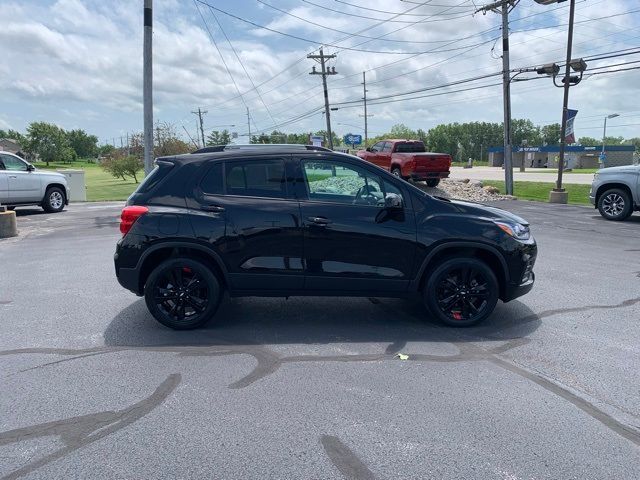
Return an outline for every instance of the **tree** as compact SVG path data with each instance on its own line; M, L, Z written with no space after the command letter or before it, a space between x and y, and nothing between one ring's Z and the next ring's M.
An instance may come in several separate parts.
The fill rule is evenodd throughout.
M606 136L604 140L605 145L620 145L624 143L624 137L618 136L620 137L616 137Z
M116 178L121 178L126 181L126 176L132 177L136 183L138 183L137 175L143 168L143 160L133 155L115 155L101 162L102 168Z
M78 158L94 158L98 152L98 146L97 148L98 138L94 135L88 135L83 129L77 129L66 132L67 138L70 146L75 152Z
M213 130L208 136L206 140L206 146L224 145L228 145L231 141L231 137L229 131L225 129L221 131Z
M27 129L27 142L25 149L30 155L37 155L41 161L45 161L48 167L50 161L71 161L73 149L69 146L69 142L64 130L57 126L46 122L32 122Z
M391 138L408 139L417 139L418 135L416 131L411 130L410 128L403 124L396 124L392 126L389 134Z
M602 140L598 140L592 137L581 137L577 140L579 144L585 146L591 146L600 145Z
M540 130L543 145L559 145L560 140L561 136L561 127L560 123L553 123L555 124L546 125L542 126Z
M110 144L105 144L98 147L98 155L101 156L108 156L110 155L116 150L114 146Z

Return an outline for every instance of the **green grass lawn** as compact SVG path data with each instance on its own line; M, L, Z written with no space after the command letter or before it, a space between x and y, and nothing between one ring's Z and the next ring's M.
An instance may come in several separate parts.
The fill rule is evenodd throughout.
M78 161L70 163L50 162L48 168L45 163L35 163L36 168L56 170L61 169L81 169L85 171L85 183L87 187L87 201L94 201L125 200L134 191L138 184L128 177L126 181L114 178L111 174L106 172L97 164L84 161ZM138 180L140 181L144 175L141 170Z
M514 195L521 200L530 200L535 201L548 202L549 192L555 187L555 183L539 182L516 181L514 184ZM568 192L569 196L568 202L572 204L590 205L589 199L590 185L565 184L563 188ZM490 185L499 188L501 193L505 193L504 185L504 181L483 181L483 185Z

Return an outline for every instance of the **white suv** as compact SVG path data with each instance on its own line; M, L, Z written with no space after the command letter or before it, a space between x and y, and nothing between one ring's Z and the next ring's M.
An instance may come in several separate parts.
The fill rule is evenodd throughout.
M37 171L35 167L14 154L0 151L0 204L12 207L24 205L39 205L47 212L61 212L68 203L70 192L68 187L66 177L60 173L44 171Z

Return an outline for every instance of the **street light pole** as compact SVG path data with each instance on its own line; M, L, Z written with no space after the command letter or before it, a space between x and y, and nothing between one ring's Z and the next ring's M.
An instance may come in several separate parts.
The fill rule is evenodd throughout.
M571 63L575 6L575 0L570 0L570 7L568 33L567 50L564 83L563 107L561 129L560 149L559 154L558 174L556 184L556 188L550 192L549 199L550 203L568 203L568 193L563 189L562 184L564 165L564 161L566 145L566 126L568 115L568 109L569 89L571 85L570 74L571 76Z
M605 116L604 121L604 126L602 143L601 160L602 168L606 167L605 166L605 162L606 156L605 149L606 133L607 119L615 118L619 116L619 114L616 113Z

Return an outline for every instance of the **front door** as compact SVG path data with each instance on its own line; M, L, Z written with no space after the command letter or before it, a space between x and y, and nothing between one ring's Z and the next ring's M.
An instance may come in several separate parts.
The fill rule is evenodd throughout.
M28 171L28 164L24 161L12 155L0 154L0 157L5 168L5 174L8 181L9 199L9 203L34 202L42 200L43 196L41 189L41 180L39 175L32 171Z
M220 255L229 274L232 290L248 292L254 291L302 290L303 275L302 258L302 233L298 201L293 196L287 179L292 176L285 173L291 168L289 159L281 157L262 157L254 158L231 159L224 162L216 161L207 166L195 194L196 202L194 207L201 211L191 218L196 235L202 241L215 242L213 247Z
M303 180L304 189L298 189L304 234L305 256L305 288L309 291L336 292L336 293L365 291L394 292L406 290L414 269L416 226L413 212L399 180L382 178L379 173L342 158L330 158L319 161L308 159L301 160L299 175ZM391 193L401 195L404 199L402 208L392 210L385 208L385 196Z
M8 172L4 169L4 165L2 161L2 157L0 157L0 204L4 204L8 203L9 198L8 183Z

